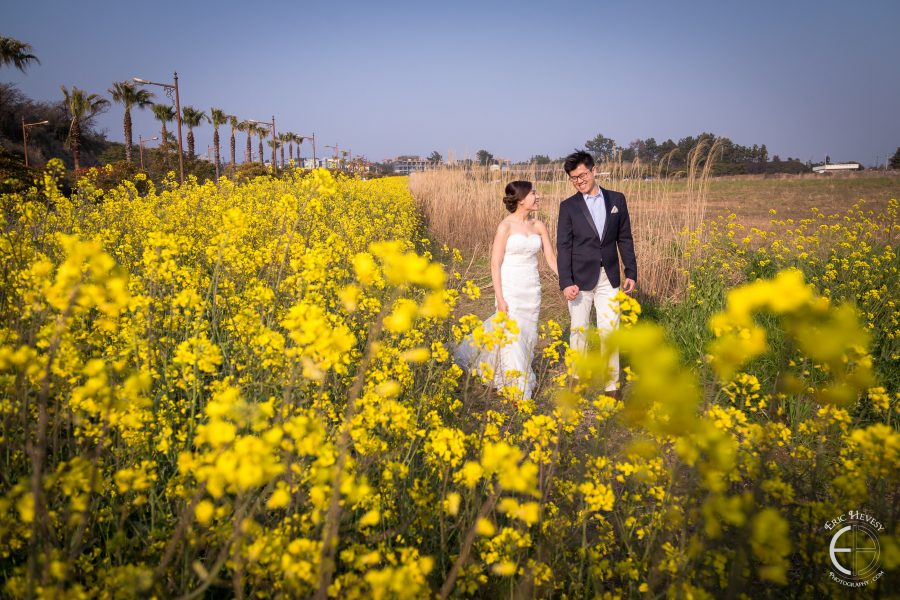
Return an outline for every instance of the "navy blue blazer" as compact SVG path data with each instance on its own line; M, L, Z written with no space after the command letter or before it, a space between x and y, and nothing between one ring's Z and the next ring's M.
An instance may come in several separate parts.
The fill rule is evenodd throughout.
M560 290L575 284L582 290L592 290L599 281L601 265L613 288L620 288L620 256L624 269L625 277L637 281L637 268L629 216L625 197L622 193L601 188L606 212L606 219L603 232L598 232L584 199L580 191L560 203L557 233L557 256Z

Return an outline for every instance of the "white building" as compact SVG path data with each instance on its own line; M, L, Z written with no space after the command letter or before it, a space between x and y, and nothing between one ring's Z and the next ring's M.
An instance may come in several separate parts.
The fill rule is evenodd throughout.
M427 160L418 156L409 156L403 155L385 162L389 163L396 174L407 175L413 172L421 171L425 171L428 164Z
M312 169L321 167L326 166L325 161L321 158L316 159L315 164L312 158L303 158L301 161L300 167L304 169Z
M812 168L813 172L821 174L823 173L842 172L861 170L862 168L860 164L856 163L841 163L837 164L831 164L816 166Z

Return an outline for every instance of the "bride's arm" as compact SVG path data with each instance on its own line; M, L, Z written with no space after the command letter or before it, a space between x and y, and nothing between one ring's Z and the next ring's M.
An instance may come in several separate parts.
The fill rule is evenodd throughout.
M509 226L505 223L501 222L497 229L492 247L491 256L491 275L498 311L508 312L508 305L504 299L501 280L501 267L505 253L505 248L507 240L509 236Z
M559 276L557 258L554 250L554 246L549 239L549 234L546 227L542 222L538 221L536 226L541 236L544 255L549 267L558 278Z

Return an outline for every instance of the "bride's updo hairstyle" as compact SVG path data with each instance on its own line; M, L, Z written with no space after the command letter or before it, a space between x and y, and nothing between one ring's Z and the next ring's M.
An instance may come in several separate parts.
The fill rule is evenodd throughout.
M526 198L533 188L532 182L526 181L518 180L508 183L505 189L505 195L503 199L504 204L507 210L511 213L515 212L519 202Z

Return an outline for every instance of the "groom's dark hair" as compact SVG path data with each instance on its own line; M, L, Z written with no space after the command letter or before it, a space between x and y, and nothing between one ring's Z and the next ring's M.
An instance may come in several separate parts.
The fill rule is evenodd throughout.
M564 167L566 174L569 174L578 167L579 164L583 164L587 169L592 169L595 164L593 157L591 154L583 150L577 150L565 158Z

